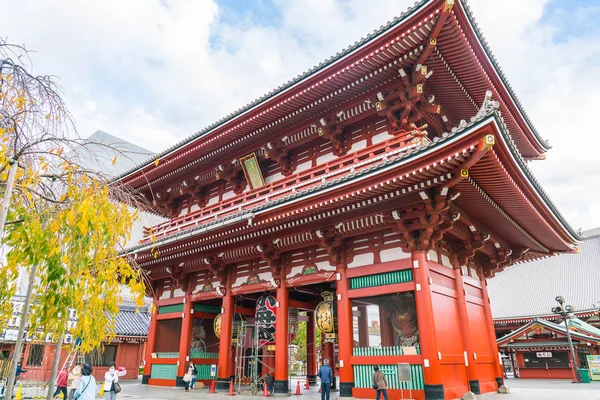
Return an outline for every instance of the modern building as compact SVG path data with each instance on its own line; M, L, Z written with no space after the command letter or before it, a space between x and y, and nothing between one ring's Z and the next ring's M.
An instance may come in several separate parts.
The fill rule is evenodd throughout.
M117 180L140 192L167 221L147 229L140 243L123 252L150 274L157 312L151 320L144 383L180 386L188 358L202 366L201 379L217 379L217 390L227 391L232 381L240 382L240 364L253 366L247 370L252 382L274 368L276 394L289 393L289 346L296 324L287 322L300 310L308 313L307 368L310 381L316 383L315 326L324 334L323 354L338 366L340 397L374 398L370 376L376 363L388 377L393 399L409 391L415 399L455 399L467 392L482 393L498 391L503 382L486 281L516 262L576 251L578 239L529 170L528 163L543 159L549 147L536 131L490 51L465 0L421 0L400 16L293 80L119 176ZM368 308L377 309L381 346L370 346ZM358 341L354 333L354 318L358 318Z
M562 317L553 313L552 308L556 306L555 297L562 296L569 305L574 306L573 318L568 320L575 347L575 364L582 368L588 368L587 355L598 355L597 341L600 336L598 312L600 305L600 228L581 232L580 252L573 254L561 254L525 263L520 263L508 268L501 274L489 280L489 291L492 302L492 312L499 348L506 354L505 367L517 377L526 378L573 379L571 367L572 361Z

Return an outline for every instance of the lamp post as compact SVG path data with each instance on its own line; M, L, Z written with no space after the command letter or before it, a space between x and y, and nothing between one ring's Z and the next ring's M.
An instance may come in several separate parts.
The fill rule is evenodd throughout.
M559 306L553 307L552 310L553 313L561 316L564 322L570 350L572 361L572 367L574 378L573 383L581 383L582 381L578 368L576 364L576 359L571 337L568 325L567 318L574 312L574 308L570 305L564 305L565 300L562 296L558 296L554 299L559 303Z

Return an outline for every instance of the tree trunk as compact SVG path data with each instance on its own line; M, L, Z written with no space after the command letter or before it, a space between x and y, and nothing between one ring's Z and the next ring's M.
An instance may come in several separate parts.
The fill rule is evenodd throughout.
M16 173L18 166L18 161L13 161L10 168L8 178L6 184L6 188L2 202L0 210L0 239L2 239L4 235L5 225L6 221L11 198L14 186Z
M37 269L37 264L34 264L31 268L27 290L19 327L18 335L13 355L5 394L5 399L11 399L12 397L13 390L16 373L17 365L21 358L23 345L23 337L25 333L25 329L31 301L32 299L33 290Z
M57 375L60 362L60 357L65 334L63 332L60 336L56 345L56 350L53 362L51 375L49 383L48 388L47 400L52 400L55 388L55 383Z

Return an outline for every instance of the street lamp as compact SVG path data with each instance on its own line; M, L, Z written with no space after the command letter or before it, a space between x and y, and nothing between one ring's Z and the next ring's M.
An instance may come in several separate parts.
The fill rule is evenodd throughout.
M564 305L565 300L562 296L558 296L554 299L559 303L559 306L553 307L552 310L553 313L562 316L564 322L569 345L572 359L572 366L574 377L573 383L581 383L582 381L579 371L576 364L576 359L571 337L568 325L567 318L570 318L571 314L574 312L574 308L570 305Z

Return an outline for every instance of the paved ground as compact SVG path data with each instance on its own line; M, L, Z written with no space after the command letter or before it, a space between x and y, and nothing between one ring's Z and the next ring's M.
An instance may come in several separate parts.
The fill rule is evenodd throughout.
M478 397L483 400L600 400L600 382L594 382L590 384L574 384L564 381L529 380L509 379L507 385L511 391L510 395L490 394ZM207 388L186 393L180 388L164 388L143 386L138 382L122 382L123 391L118 395L118 399L141 400L149 400L200 399L209 397ZM309 391L301 390L303 394L300 400L320 400L320 395L317 387L311 387ZM211 400L233 400L224 393L218 393L210 396ZM239 395L235 398L246 400L256 400L265 399L261 396ZM337 400L338 393L332 393L331 400ZM296 388L296 381L292 380L292 386ZM26 390L26 399L28 394Z

